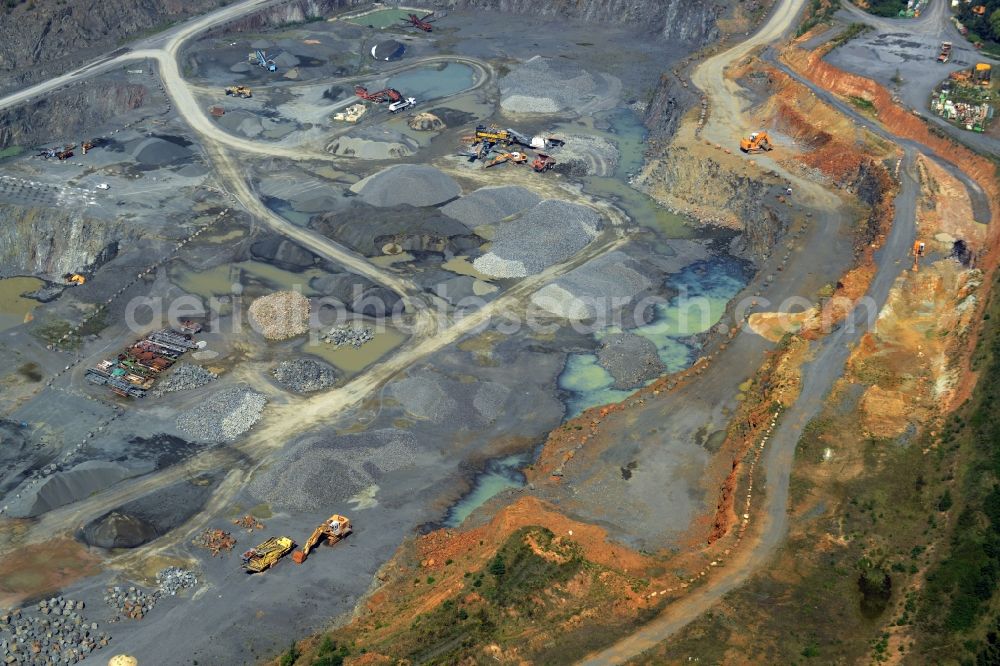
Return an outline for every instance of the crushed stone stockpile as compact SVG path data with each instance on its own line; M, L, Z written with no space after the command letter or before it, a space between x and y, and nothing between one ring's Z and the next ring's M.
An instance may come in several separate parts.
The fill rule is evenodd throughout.
M103 490L128 477L132 474L128 469L118 463L95 460L89 460L81 463L68 470L57 472L41 480L34 481L20 489L7 506L7 515L15 518L34 517L56 508L81 500L96 492Z
M593 74L568 63L557 62L540 56L535 56L512 70L500 80L501 106L504 111L515 113L556 113L562 111L590 112L614 107L622 85L618 80L605 74Z
M301 358L281 362L274 369L272 373L278 383L285 388L297 392L304 393L317 391L332 387L337 381L336 373L332 366L316 360Z
M280 511L318 511L342 504L368 487L379 482L382 475L410 465L418 451L418 443L414 435L407 431L391 428L320 439L310 439L288 449L283 458L276 461L265 471L254 476L248 487L250 494Z
M482 273L496 278L515 278L536 274L555 264L565 261L587 246L598 234L602 224L600 216L588 207L557 200L545 200L529 210L516 220L497 224L491 251L473 261L475 268Z
M348 136L340 137L328 145L327 151L338 156L351 157L370 160L403 158L414 154L420 146L412 139L401 134L391 140L379 140Z
M225 389L207 397L193 409L177 417L177 427L188 436L198 440L218 442L223 441L231 441L247 431L260 419L263 409L267 401L265 396L252 390L247 386L243 385Z
M83 660L95 651L108 646L112 638L107 632L99 630L99 623L90 621L82 612L85 607L85 602L68 599L61 595L40 601L33 607L17 608L7 611L0 611L0 663L22 665L72 664Z
M461 188L455 180L433 167L426 165L403 164L390 167L365 178L351 186L351 191L357 193L363 201L373 206L384 207L401 205L422 206L434 206L461 195Z
M442 213L462 223L471 229L481 225L493 224L536 205L542 201L541 197L526 188L517 186L482 187L469 194L447 204L440 209Z
M453 415L458 406L455 400L451 398L430 373L422 373L397 381L390 385L389 390L390 395L399 402L408 413L420 419L426 419L436 423L442 422Z
M659 376L665 370L654 343L648 339L633 333L625 332L610 336L603 341L598 353L598 363L614 377L613 389L632 389L637 388L649 380Z
M510 388L502 384L488 381L479 383L472 403L477 412L488 422L495 420L501 413L511 392Z
M610 141L602 137L586 135L571 135L565 137L566 145L559 149L556 157L558 161L555 170L560 173L579 177L588 176L608 177L613 175L618 166L620 155L616 146Z
M591 319L600 315L607 317L611 315L613 306L619 307L639 294L653 286L653 282L642 272L641 264L632 257L622 251L614 251L591 260L544 287L532 295L532 302L537 306L560 317L577 320Z
M172 369L168 376L155 385L151 392L154 398L168 393L190 389L199 388L217 379L218 375L198 365L186 363L180 363Z
M300 293L289 291L282 291L273 293L256 299L249 308L249 315L259 331L268 339L279 340L290 338L307 332L310 309L310 301Z

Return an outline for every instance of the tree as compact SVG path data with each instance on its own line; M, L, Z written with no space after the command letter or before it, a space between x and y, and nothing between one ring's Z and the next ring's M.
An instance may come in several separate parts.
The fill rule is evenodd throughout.
M489 572L498 579L504 576L506 569L505 563L503 558L498 552L489 565Z
M998 9L990 15L989 21L990 25L993 35L994 39L1000 40L1000 9Z

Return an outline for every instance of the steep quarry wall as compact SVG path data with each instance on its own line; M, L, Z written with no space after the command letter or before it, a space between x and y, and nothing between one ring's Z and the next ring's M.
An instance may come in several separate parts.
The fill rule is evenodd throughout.
M104 0L100 2L67 2L63 0L31 0L17 6L0 8L0 91L4 92L28 86L65 71L115 49L117 45L144 32L166 27L170 23L217 8L219 0Z
M548 0L542 3L535 0L433 0L429 5L436 8L457 9L485 9L511 14L570 18L595 23L623 23L644 26L667 39L700 46L718 37L717 19L727 10L727 2L692 2L688 0Z
M84 86L77 86L25 105L7 109L0 112L0 148L11 146L33 146L40 143L53 144L64 142L78 143L85 138L90 138L95 128L124 113L148 106L155 106L157 99L163 99L158 91L154 94L143 85L99 80Z
M204 34L209 35L237 32L251 32L274 28L285 25L294 24L327 17L333 12L369 4L371 0L292 0L292 1L268 8L226 24L222 24Z
M700 97L689 87L684 87L679 79L675 76L664 73L660 78L644 114L643 121L650 133L651 143L670 138L675 134L682 118L686 112L698 103Z
M91 219L71 209L26 207L0 203L0 218L5 222L0 227L0 277L20 275L33 275L56 278L68 272L78 271L102 264L116 255L119 241L127 241L135 235L135 230L120 219L113 222Z

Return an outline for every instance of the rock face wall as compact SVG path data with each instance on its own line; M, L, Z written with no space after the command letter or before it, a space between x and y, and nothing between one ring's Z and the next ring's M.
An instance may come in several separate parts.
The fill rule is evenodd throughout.
M430 6L446 9L482 9L499 11L504 13L569 18L595 23L609 22L642 25L647 26L667 39L699 46L715 39L719 33L715 22L726 8L725 3L694 2L690 0L547 0L543 2L536 0L435 0Z
M206 33L210 35L225 32L249 32L262 30L290 24L302 23L310 20L328 17L331 12L368 4L370 0L294 0L260 11L224 25L221 25Z
M145 86L136 84L99 82L94 81L85 86L77 86L33 102L4 110L0 114L0 148L11 146L31 146L39 144L77 143L91 136L83 134L119 115L151 104L154 95ZM157 90L155 96L162 97Z
M130 238L134 231L120 221L110 222L90 219L74 210L66 208L40 208L0 204L0 218L5 221L0 227L0 277L23 275L47 276L54 279L68 272L74 272L105 263L117 254L119 241Z
M104 0L100 2L87 2L55 0L32 0L11 8L0 8L0 59L0 92L21 88L63 72L115 49L118 44L143 32L165 27L170 23L217 8L219 0Z

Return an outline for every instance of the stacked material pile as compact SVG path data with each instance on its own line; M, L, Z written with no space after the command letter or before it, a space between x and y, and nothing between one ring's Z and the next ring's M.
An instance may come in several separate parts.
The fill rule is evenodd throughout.
M307 332L310 309L310 301L300 293L289 291L280 291L258 298L250 305L249 312L252 322L265 338L279 340L290 338Z
M335 370L327 364L315 360L303 358L281 362L272 372L277 382L287 389L297 392L304 393L322 390L333 386L336 382L337 378Z
M182 414L177 419L177 427L192 438L205 441L231 441L247 431L260 419L263 408L267 401L265 396L252 390L246 385L225 389L207 398L190 411Z

